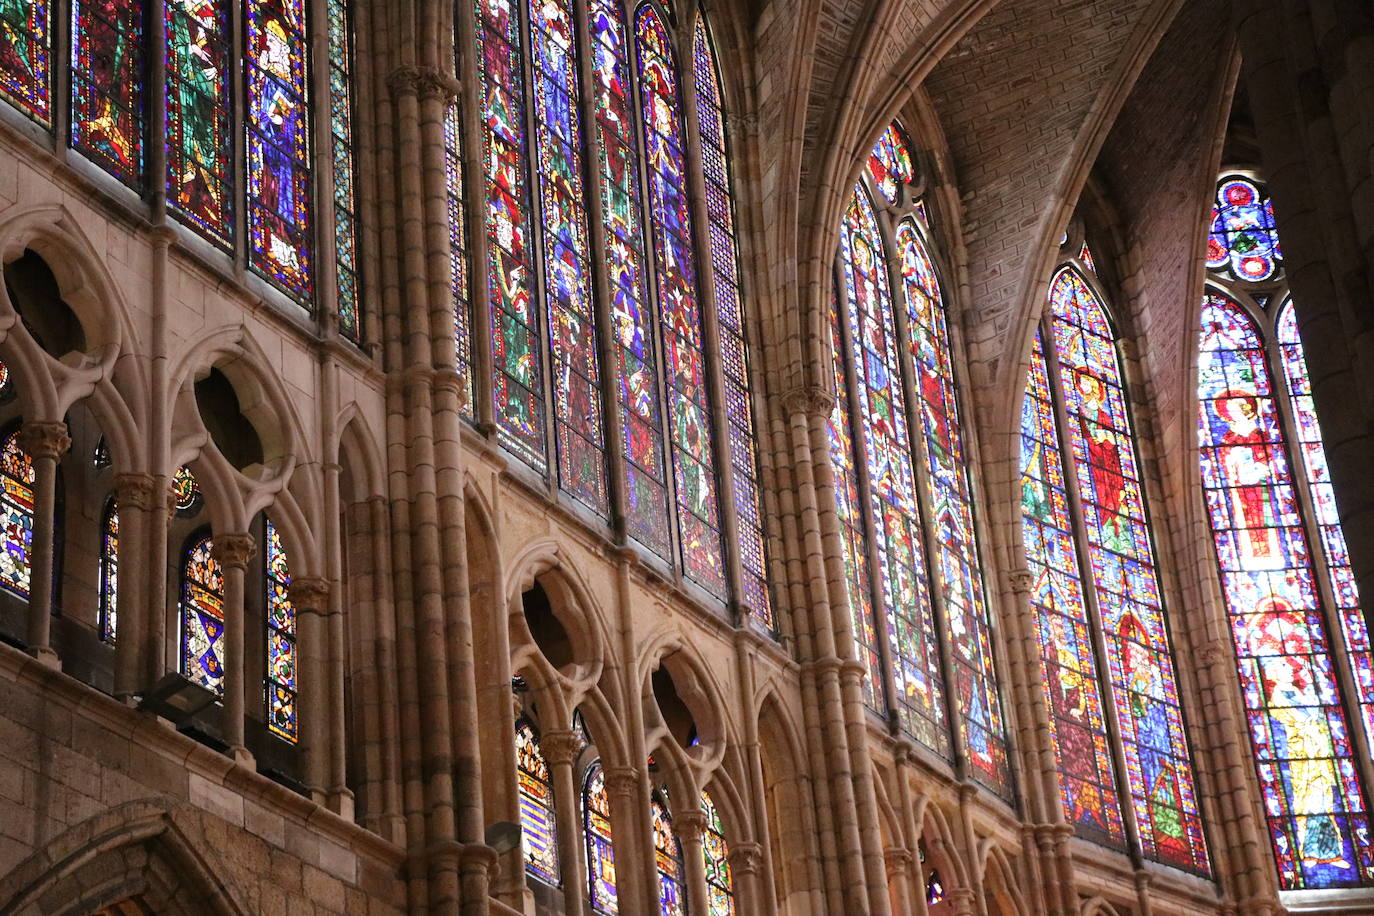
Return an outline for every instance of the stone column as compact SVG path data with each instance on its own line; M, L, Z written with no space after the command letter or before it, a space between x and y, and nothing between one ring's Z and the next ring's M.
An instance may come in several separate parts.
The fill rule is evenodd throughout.
M53 668L60 668L60 661L50 645L54 582L54 548L56 481L58 460L72 445L65 422L57 421L36 421L23 424L18 444L32 458L34 470L34 504L32 537L30 553L30 591L27 636L30 653L42 663Z
M248 562L256 554L256 542L252 534L244 532L213 535L212 555L220 565L224 584L224 658L223 699L226 721L225 737L229 747L227 753L236 763L251 768L254 760L245 745L245 703L246 693L244 656L245 648L245 624L244 613L245 575Z
M898 912L920 916L924 916L926 911L924 895L914 892L912 868L914 857L910 850L898 847L889 847L883 852L889 891L893 898L893 903Z
M570 730L544 732L540 738L539 745L550 768L555 811L557 844L564 901L563 913L569 916L581 916L586 910L586 889L588 885L579 839L582 835L579 813L580 792L573 765L581 744L577 735Z
M729 847L728 860L737 913L760 914L776 912L776 906L771 899L769 876L764 868L764 851L760 843L742 842Z
M709 900L707 886L703 853L703 838L707 825L706 812L694 808L679 812L673 812L672 822L673 830L679 841L682 855L687 902L687 916L710 916L708 904Z
M342 731L335 728L327 709L325 679L327 670L339 667L337 660L331 657L325 633L329 584L325 579L297 577L290 582L289 596L297 615L298 638L297 649L297 697L298 733L305 755L304 782L315 802L324 804L330 742L343 740Z
M120 473L114 479L119 523L119 551L124 561L121 565L116 597L118 612L115 657L114 689L116 697L127 698L147 685L142 682L143 666L140 661L144 653L152 651L149 621L150 615L163 613L163 608L150 604L151 591L148 587L150 577L166 577L162 566L150 566L145 548L150 532L163 530L155 522L165 508L166 496L158 478L150 474Z
M617 897L623 912L633 912L633 901L645 901L649 892L647 883L651 878L656 882L656 869L651 835L647 840L639 835L640 813L649 803L642 793L639 772L633 767L607 767L603 769L614 835L614 849L617 883Z

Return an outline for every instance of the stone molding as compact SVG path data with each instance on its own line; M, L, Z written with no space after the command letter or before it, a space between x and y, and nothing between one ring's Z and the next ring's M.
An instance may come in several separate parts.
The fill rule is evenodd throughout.
M159 479L152 474L132 473L119 473L114 478L116 496L119 506L149 511L165 508L167 498L163 487L159 486Z
M213 534L211 555L222 565L231 568L245 569L248 563L256 553L256 539L249 533L237 532L239 533Z
M819 417L828 418L834 410L835 398L831 392L819 385L801 385L783 393L782 402L789 415L800 414L809 417Z
M461 85L457 80L434 68L409 66L400 66L390 71L386 77L386 83L393 96L413 95L423 100L437 98L447 103L455 99L461 91Z
M58 421L36 421L25 423L21 429L18 440L20 447L33 458L58 458L69 450L72 444L66 423Z

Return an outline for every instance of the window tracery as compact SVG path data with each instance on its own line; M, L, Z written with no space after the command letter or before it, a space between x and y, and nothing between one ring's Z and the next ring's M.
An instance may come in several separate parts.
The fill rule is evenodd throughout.
M1208 238L1208 282L1202 305L1198 381L1201 476L1240 675L1244 707L1281 889L1374 886L1374 854L1369 844L1368 767L1361 765L1374 738L1374 690L1368 633L1338 516L1296 318L1297 305L1288 296L1273 208L1262 182L1252 175L1232 172L1221 177Z
M857 641L868 670L865 699L877 711L893 708L903 731L946 759L967 761L968 775L1000 794L1011 795L1005 731L992 653L992 637L973 515L973 493L957 401L950 332L936 272L926 242L926 211L901 191L917 180L904 132L894 122L878 141L841 222L837 291L832 298L831 329L837 399L828 427L849 597ZM870 187L878 188L881 200L902 202L878 211Z

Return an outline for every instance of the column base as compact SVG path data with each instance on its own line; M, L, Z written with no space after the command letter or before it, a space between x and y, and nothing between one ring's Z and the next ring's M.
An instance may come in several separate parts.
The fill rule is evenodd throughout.
M30 650L30 654L41 664L51 669L61 671L61 666L60 659L56 652L49 647L41 647Z
M251 769L256 769L255 758L251 752L244 746L232 746L225 751L225 755L231 759L235 764L241 766Z

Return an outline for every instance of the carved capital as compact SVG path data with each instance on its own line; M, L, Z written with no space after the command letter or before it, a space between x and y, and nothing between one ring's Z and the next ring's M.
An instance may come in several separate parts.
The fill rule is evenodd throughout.
M823 387L818 385L801 385L786 392L783 396L783 404L789 415L801 414L809 418L816 417L829 417L833 411L835 403L834 395Z
M759 122L757 116L753 114L728 113L727 118L728 128L732 134L751 133L756 132Z
M884 850L884 861L889 879L899 879L907 873L913 862L913 856L910 850L896 847L891 847Z
M856 660L845 660L841 662L840 669L841 679L846 682L858 685L862 683L862 679L867 675L868 670L865 664Z
M459 95L460 86L456 80L434 68L423 67L401 66L394 69L387 74L386 80L388 88L394 96L407 95L414 95L421 99L437 98L447 103Z
M1206 665L1213 665L1225 661L1228 646L1221 640L1211 640L1201 645L1198 649L1199 660Z
M634 801L640 791L641 786L638 772L630 767L609 767L603 769L605 784L608 794Z
M254 537L247 533L233 533L221 534L215 533L212 542L212 555L223 567L245 569L248 562L256 553L256 542Z
M158 478L151 474L131 473L119 473L114 479L116 493L119 506L148 511L157 510L164 506L164 491L158 484Z
M673 831L679 839L685 842L689 840L700 841L707 828L707 817L704 811L697 810L689 810L673 815Z
M1006 574L1009 587L1014 594L1021 595L1029 594L1032 588L1033 578L1031 572L1023 567L1010 570Z
M737 875L748 875L758 873L761 869L763 856L761 844L756 843L737 843L729 850L728 861L732 872Z
M23 424L18 441L21 448L34 458L58 458L70 448L72 443L65 423L58 421L36 421Z
M291 580L289 588L289 596L292 603L301 613L327 613L330 590L329 580L318 577L296 577Z
M581 747L581 742L577 734L569 730L559 730L557 731L547 731L541 734L539 741L540 748L550 766L565 765L571 765Z

